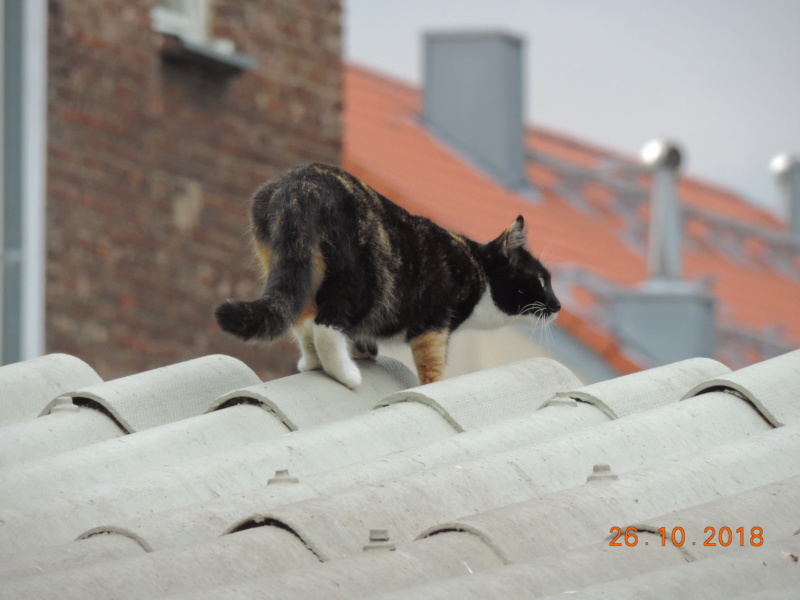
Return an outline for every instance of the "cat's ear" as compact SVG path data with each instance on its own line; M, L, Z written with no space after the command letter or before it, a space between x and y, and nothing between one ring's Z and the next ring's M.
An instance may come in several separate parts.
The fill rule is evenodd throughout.
M520 248L524 248L526 241L526 232L523 215L519 215L516 219L495 241L498 245L502 253L507 256L514 250Z

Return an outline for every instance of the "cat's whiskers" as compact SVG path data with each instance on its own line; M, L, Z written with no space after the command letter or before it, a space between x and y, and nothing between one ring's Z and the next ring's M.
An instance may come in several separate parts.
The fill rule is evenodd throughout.
M534 325L530 328L529 341L534 342L535 330L539 329L539 343L543 346L547 346L553 341L554 337L551 327L554 320L553 316L542 302L535 302L520 309L519 316L530 314L534 317L535 321Z
M541 323L540 330L541 331L540 336L541 342L543 346L548 346L548 320L545 307L543 306L539 311L538 317Z
M555 339L554 324L558 313L553 313L547 319L548 323L547 324L548 334L552 343Z
M516 324L516 322L520 317L524 316L530 312L535 308L537 304L542 304L539 302L534 302L534 303L526 305L520 308L517 314L513 316L509 324L512 325Z
M528 313L534 309L544 309L544 305L541 301L536 301L521 308L518 316L523 315Z
M529 342L534 342L534 337L536 329L540 330L539 336L540 338L540 345L544 343L543 334L541 325L544 323L546 327L547 319L545 315L546 309L545 305L540 301L536 301L521 308L519 314L514 318L529 314L534 317L535 321L533 325L530 327Z
M549 316L544 317L544 331L545 345L549 346L553 340L553 334L551 328L553 321Z
M531 327L529 337L529 342L536 343L535 338L538 330L539 334L539 342L541 343L540 319L538 315L534 314L536 320L535 324Z

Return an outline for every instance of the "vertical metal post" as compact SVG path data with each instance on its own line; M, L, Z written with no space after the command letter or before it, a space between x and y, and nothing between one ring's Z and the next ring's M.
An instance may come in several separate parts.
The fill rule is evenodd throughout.
M799 157L783 153L774 157L770 164L770 170L775 177L781 199L786 216L788 233L794 240L800 241L800 161Z
M2 317L0 352L3 364L41 355L44 345L44 213L46 146L46 91L47 5L45 0L2 0L2 171L2 238L1 311Z
M22 208L22 248L24 263L21 279L22 328L20 340L21 358L27 359L42 355L45 351L45 284L46 252L45 233L46 229L47 95L48 5L47 0L24 0L25 7L24 22L24 44L25 102L23 108L25 140L24 165L24 194Z
M3 342L4 336L3 317L4 313L3 302L3 290L5 286L2 284L4 239L3 233L4 225L4 210L6 191L6 131L6 58L7 54L6 47L7 34L5 30L6 18L6 0L0 0L0 365L4 364L3 355Z
M4 167L2 218L2 363L16 362L20 357L19 341L21 324L20 313L20 278L21 242L22 238L20 213L23 193L22 160L23 135L22 126L23 86L22 82L24 53L22 28L24 7L23 0L4 0L3 5L3 152Z
M675 144L661 140L654 140L645 145L640 155L644 163L652 171L652 185L650 209L650 236L648 250L648 276L651 281L676 281L682 279L682 260L681 253L682 231L682 222L679 202L677 194L677 172L682 160L681 153Z

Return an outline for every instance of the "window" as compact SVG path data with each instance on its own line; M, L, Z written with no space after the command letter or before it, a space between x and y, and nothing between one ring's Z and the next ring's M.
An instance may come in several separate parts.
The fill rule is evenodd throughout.
M190 41L198 43L205 43L209 41L208 29L208 15L209 11L208 0L160 0L158 6L154 8L151 14L154 28L161 33L173 34Z
M194 50L209 49L218 54L224 56L235 54L235 46L232 40L210 37L210 0L160 0L158 5L152 10L151 15L154 29L161 33L174 35L180 38L184 43L193 46Z

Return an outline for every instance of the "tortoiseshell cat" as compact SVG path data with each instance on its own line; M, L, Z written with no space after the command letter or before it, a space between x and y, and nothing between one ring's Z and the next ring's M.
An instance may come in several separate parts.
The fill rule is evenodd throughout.
M410 214L350 174L333 166L313 164L292 169L261 187L254 196L251 209L253 242L267 279L263 295L255 301L227 301L215 310L220 328L246 340L255 338L274 339L292 328L302 354L297 369L306 371L320 368L351 389L361 384L361 374L352 357L363 358L377 355L377 340L400 337L410 344L422 385L443 378L448 338L455 328L492 328L511 323L535 325L542 319L554 319L561 306L552 289L548 269L525 248L524 220L521 215L493 241L482 244L442 228L426 218Z

